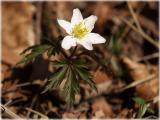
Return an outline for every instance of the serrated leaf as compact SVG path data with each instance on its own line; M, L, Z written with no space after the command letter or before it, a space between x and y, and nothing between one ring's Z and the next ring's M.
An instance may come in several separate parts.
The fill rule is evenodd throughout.
M62 82L65 76L67 70L66 66L65 68L62 68L56 72L49 78L48 83L48 84L42 93L46 92L47 91L52 88L57 88Z
M83 68L87 68L86 61L81 59L77 60L73 60L73 64L77 67Z
M26 62L30 61L31 60L41 54L37 53L33 52L35 53L32 53L27 55L19 61L16 65Z
M138 105L142 105L146 104L145 100L139 97L134 97L133 99Z
M52 65L53 65L57 67L65 67L63 66L67 65L68 62L65 60L58 60L60 61L54 60L56 61L51 61Z
M54 49L53 47L49 49L47 53L48 57L50 58L52 55L52 53Z
M33 49L32 50L31 53L28 54L17 63L16 65L26 62L27 62L35 58L47 50L52 46L48 45L44 44L46 45L42 45L34 46L33 48L33 46L23 51L22 54L23 54L29 50Z
M33 48L32 51L33 52L42 52L46 50L47 50L52 47L52 46L48 44L43 44L45 45L38 45L38 46Z
M64 90L66 98L65 97L66 101L66 103L67 101L70 105L74 103L75 99L75 95L79 90L79 83L74 72L70 67L69 69L68 76L66 82L65 87L64 85Z
M21 52L20 55L22 55L26 53L28 51L38 46L39 45L35 45L30 47L29 47Z
M92 88L98 92L96 86L95 82L92 80L92 76L91 75L86 69L82 68L76 68L75 67L76 71L82 80L86 81Z
M47 53L48 57L51 57L51 55L56 55L54 54L59 53L59 49L55 47L51 47L48 51Z

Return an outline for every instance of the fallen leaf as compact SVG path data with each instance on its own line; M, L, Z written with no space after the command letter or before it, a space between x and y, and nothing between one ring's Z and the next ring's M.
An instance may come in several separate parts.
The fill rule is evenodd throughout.
M151 72L147 67L147 65L141 63L137 63L133 61L126 57L123 58L123 62L124 62L126 66L130 71L129 73L133 80L136 81L142 80L147 78L149 76L153 73L155 74L158 72L156 71L154 66L150 66L151 68L149 69L152 69L152 73ZM136 86L136 89L137 95L145 99L145 100L149 100L153 98L158 95L158 78L158 77L151 80Z
M102 118L111 117L113 114L112 108L110 104L108 103L107 102L104 97L100 97L100 98L95 99L92 105L92 114L93 118Z

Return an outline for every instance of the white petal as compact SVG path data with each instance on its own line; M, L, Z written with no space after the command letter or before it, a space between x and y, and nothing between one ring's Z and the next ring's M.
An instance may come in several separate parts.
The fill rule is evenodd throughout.
M93 50L93 47L91 42L84 38L85 39L77 40L77 43L82 45L84 47L89 50Z
M94 27L95 23L97 20L97 16L92 15L87 18L85 19L84 20L86 27L89 31L90 33Z
M87 41L89 41L93 44L105 43L106 41L107 40L98 34L96 33L89 33L88 36L87 34L85 38L89 40Z
M65 29L68 34L71 34L71 23L67 22L69 21L61 20L57 19L58 22L60 26L64 29Z
M77 8L73 10L73 14L71 20L71 24L73 25L81 21L83 21L83 17L79 9Z
M72 46L76 46L76 40L71 36L66 36L62 41L62 45L61 43L62 48L66 49L67 50L71 48Z

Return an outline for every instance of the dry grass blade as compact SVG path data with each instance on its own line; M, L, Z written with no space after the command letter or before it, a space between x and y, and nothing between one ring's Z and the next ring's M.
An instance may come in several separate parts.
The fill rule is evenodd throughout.
M150 55L145 56L136 60L135 62L138 62L148 60L155 58L158 58L159 56L159 52L155 52L157 53L154 53Z
M134 12L132 6L127 2L128 3L128 7L129 7L130 11L134 19L131 19L129 20L132 25L135 22L138 28L140 28L140 30L142 30L141 27L136 16L138 16L144 6L138 9L136 12ZM125 29L122 35L119 37L118 41L121 41L121 43L125 36L126 37L126 35L127 35L130 29L130 27L128 26L125 27ZM135 16L135 15L137 15Z
M127 4L131 14L133 17L133 19L137 27L141 32L142 30L142 29L138 21L136 13L134 11L132 6L130 2L128 0Z
M45 115L41 113L30 108L24 108L27 110L40 116L44 119L48 120L49 118Z
M13 112L5 106L1 104L1 106L4 110L11 118L16 119L22 119L22 118Z
M145 37L145 41L146 40L152 44L156 47L158 48L159 47L158 42L154 42L156 41L142 31L140 31L133 25L127 20L126 19L121 17L121 20L134 30L136 32L142 36L144 39Z
M149 81L152 80L157 77L157 74L153 74L151 75L146 78L142 80L139 80L134 82L119 90L119 91L123 91L127 89L131 88L144 83Z

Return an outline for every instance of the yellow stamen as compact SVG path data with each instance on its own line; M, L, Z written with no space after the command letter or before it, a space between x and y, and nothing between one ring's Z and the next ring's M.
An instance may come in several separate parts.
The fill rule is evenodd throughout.
M72 30L72 32L73 36L79 39L83 38L88 32L87 27L86 29L85 23L81 22L77 23L79 24L75 24Z

